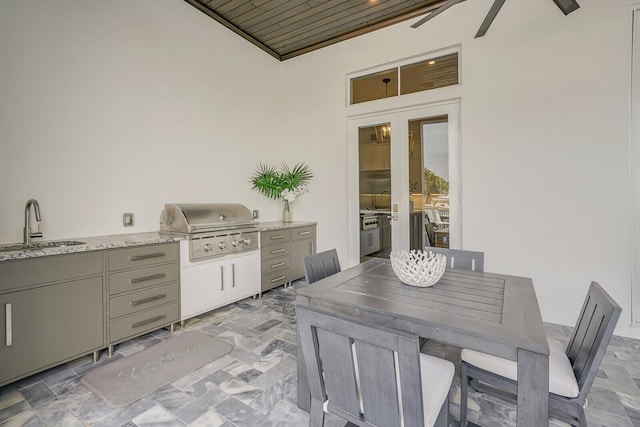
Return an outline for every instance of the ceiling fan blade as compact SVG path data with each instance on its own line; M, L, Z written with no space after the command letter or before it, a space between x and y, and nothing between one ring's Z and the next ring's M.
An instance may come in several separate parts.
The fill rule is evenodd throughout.
M576 10L580 7L576 0L554 0L554 1L564 14L567 15L572 12Z
M412 25L410 26L413 28L417 28L429 20L433 18L446 10L452 6L458 3L463 0L448 0L445 4L438 8L434 10L424 17Z
M495 0L495 1L489 11L475 36L477 38L484 36L500 10L505 2L505 0Z

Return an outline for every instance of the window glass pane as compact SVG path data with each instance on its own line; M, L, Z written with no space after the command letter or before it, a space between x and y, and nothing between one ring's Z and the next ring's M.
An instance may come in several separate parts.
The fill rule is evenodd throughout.
M392 69L372 74L351 79L351 104L355 104L368 101L390 97L398 96L397 88L398 84L397 76L398 72L396 67Z
M458 53L452 54L430 59L416 63L400 67L401 85L401 94L406 94L459 84L458 83Z

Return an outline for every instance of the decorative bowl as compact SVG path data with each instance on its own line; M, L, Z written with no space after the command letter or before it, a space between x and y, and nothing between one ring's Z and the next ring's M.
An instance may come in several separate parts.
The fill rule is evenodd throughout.
M392 268L397 277L404 283L412 286L425 287L431 286L438 282L444 273L446 266L446 256L442 254L435 254L431 251L411 250L391 251L390 257Z

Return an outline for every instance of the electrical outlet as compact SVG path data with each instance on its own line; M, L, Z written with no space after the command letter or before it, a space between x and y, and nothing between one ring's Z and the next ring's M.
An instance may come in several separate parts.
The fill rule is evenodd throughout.
M132 213L124 213L123 216L123 225L126 227L135 225L134 224L134 214Z

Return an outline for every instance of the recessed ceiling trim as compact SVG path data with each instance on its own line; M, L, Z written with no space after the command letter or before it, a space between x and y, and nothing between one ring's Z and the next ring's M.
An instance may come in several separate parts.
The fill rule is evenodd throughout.
M262 36L273 35L274 31L280 23L274 21L273 25L270 21L274 18L266 13L261 16L266 25L261 28L260 23L256 23L255 16L251 16L241 24L228 17L227 13L231 11L230 7L240 8L247 4L238 0L232 0L220 6L224 2L220 0L211 2L204 0L184 0L184 1L269 54L278 60L282 61L355 37L407 20L424 15L446 4L448 0L411 0L407 1L389 0L391 5L388 10L392 10L394 4L406 3L402 11L397 15L379 22L375 22L376 18L371 18L371 25L366 18L359 24L350 28L343 28L343 32L337 31L333 34L328 30L326 35L319 37L315 36L316 40L312 40L314 36L310 34L309 38L311 43L301 43L295 42L288 44L289 50L282 48L287 46L286 39L281 40L279 44ZM247 22L252 22L251 28L243 30ZM249 8L249 12L244 11L245 17L254 10ZM307 25L298 24L298 28L304 29ZM272 0L285 4L285 0ZM256 5L251 2L254 8L261 7L261 5ZM289 11L294 10L295 3L292 3L292 7ZM254 31L258 27L260 35ZM302 44L298 49L295 44ZM298 39L300 33L296 32ZM231 5L225 9L227 4ZM216 6L212 6L215 2Z
M275 58L281 61L283 60L279 54L258 40L252 37L211 10L196 0L185 0L185 1L216 21L237 34L243 38L266 52Z

